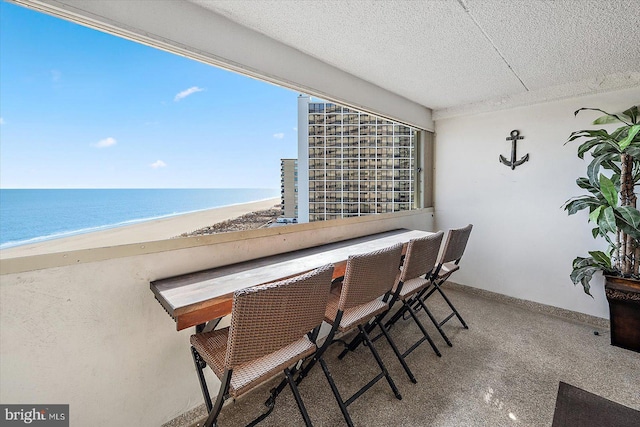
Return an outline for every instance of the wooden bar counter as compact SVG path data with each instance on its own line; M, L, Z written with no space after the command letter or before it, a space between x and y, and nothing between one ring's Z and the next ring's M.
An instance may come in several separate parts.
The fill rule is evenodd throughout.
M381 249L399 243L407 244L409 240L430 235L431 233L423 231L400 229L281 254L202 271L158 280L151 282L151 289L156 298L175 321L178 330L205 323L231 313L233 294L236 290L287 278L330 263L337 267L333 277L338 277L344 274L344 266L349 256Z

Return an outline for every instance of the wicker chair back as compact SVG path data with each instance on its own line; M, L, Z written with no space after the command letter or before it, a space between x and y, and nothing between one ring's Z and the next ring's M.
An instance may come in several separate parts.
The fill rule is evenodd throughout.
M349 256L347 264L338 308L343 311L374 300L392 289L399 269L403 244L399 243L390 247L369 253Z
M294 278L235 291L234 297L225 368L232 369L237 366L274 352L301 339L306 334L322 323L331 285L333 266L328 265Z
M445 243L442 256L439 263L442 264L459 260L462 256L466 247L472 228L472 224L470 224L463 228L449 230Z
M444 233L441 231L437 233L423 238L411 240L408 244L405 258L400 279L404 282L414 278L423 277L433 269L437 260Z

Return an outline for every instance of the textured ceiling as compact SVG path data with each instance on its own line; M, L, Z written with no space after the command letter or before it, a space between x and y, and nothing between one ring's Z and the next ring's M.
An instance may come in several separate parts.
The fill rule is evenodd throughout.
M498 104L520 97L525 102L536 102L586 93L602 89L640 85L640 0L556 0L521 1L517 0L435 0L419 1L397 0L340 0L290 1L280 0L246 1L190 0L238 23L381 87L435 110L461 110L471 105Z

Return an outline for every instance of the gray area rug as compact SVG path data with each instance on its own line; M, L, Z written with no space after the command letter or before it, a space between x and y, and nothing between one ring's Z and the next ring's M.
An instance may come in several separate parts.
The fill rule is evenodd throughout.
M552 427L640 427L640 411L622 405L560 381Z

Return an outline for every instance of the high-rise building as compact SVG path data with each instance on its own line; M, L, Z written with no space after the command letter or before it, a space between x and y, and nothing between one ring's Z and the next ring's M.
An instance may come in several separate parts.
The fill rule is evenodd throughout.
M286 218L298 218L298 174L297 159L281 159L281 200L282 216Z
M300 222L316 221L407 210L415 208L415 178L417 129L403 124L328 102L312 102L309 96L301 95L298 99L298 216Z

